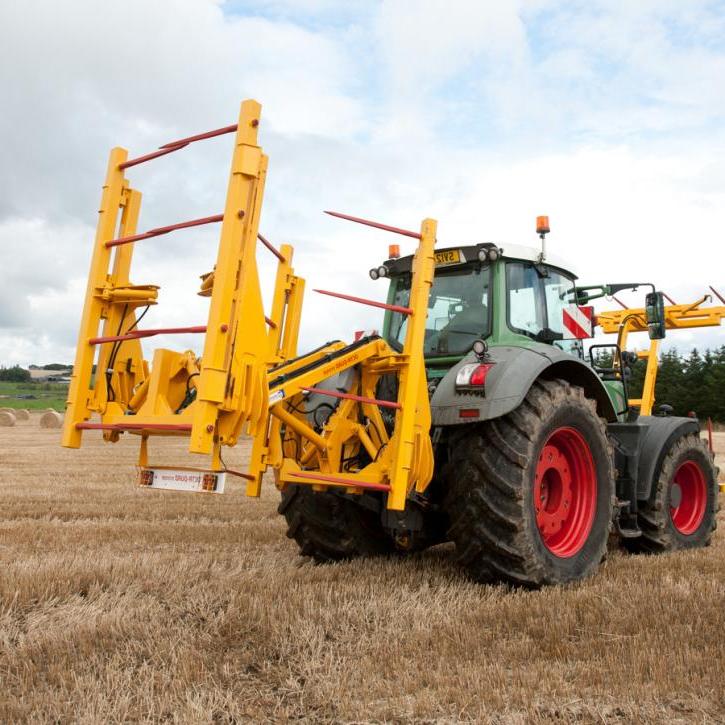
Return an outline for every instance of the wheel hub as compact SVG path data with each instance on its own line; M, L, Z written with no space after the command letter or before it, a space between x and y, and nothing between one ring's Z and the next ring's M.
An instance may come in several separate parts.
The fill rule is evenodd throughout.
M680 464L676 470L671 483L669 492L670 504L670 516L676 530L683 535L687 536L696 532L704 519L707 506L707 485L705 475L701 467L694 460L687 460Z
M537 471L543 471L537 478L539 490L536 500L537 521L540 531L545 531L552 534L560 531L568 513L571 500L571 476L566 460L557 448L551 445L546 445L542 451Z
M562 427L551 434L540 451L535 474L534 487L534 504L537 526L544 545L555 555L564 558L575 555L585 544L592 526L596 510L597 483L593 457L586 441L576 428Z

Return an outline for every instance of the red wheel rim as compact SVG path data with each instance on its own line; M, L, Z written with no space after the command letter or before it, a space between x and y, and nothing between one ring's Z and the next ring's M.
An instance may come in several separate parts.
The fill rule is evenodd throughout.
M535 473L534 498L537 525L542 541L549 551L560 558L568 558L580 551L586 542L592 527L597 507L597 482L595 465L589 446L580 432L570 427L560 427L551 434L541 449Z
M670 487L670 514L674 526L682 535L691 535L698 529L704 518L707 504L707 487L705 475L700 466L695 461L689 460L680 464L673 477Z

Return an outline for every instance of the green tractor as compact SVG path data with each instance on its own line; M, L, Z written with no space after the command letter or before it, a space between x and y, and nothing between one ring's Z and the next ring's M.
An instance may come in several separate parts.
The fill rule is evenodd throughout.
M380 494L351 495L338 491L316 492L305 486L287 486L280 507L302 552L322 562L397 551L411 551L452 540L456 558L475 581L501 581L529 587L576 581L594 573L605 556L611 533L616 533L629 551L657 553L708 545L716 525L718 471L695 418L641 415L627 405L627 377L637 357L611 345L612 366L598 367L593 345L586 358L580 327L586 327L587 310L580 307L595 297L644 284L606 285L597 289L577 287L577 277L544 252L542 227L542 250L490 244L463 245L435 251L435 276L429 299L424 348L435 460L434 480L423 495L414 495L403 512L387 510ZM389 280L388 304L406 307L410 296L412 256L389 259L369 273L373 279ZM395 349L402 349L408 319L404 313L386 311L381 336ZM645 301L650 338L664 337L665 324L661 294L653 289ZM376 398L396 400L395 380L380 380ZM308 396L308 410L317 402Z
M500 580L526 586L575 581L595 572L615 529L628 549L658 552L707 545L715 526L717 473L696 419L640 415L629 409L626 383L632 357L614 345L613 363L604 369L585 357L582 340L592 323L589 299L637 284L577 287L575 276L544 253L548 219L540 217L541 252L481 243L436 250L437 222L424 218L418 233L334 212L330 215L419 240L415 257L393 254L370 275L390 282L387 304L323 290L324 294L387 309L381 335L367 335L349 345L337 339L299 356L297 346L305 282L293 272L293 247L276 248L258 232L268 160L258 143L261 105L250 98L240 105L238 123L171 142L134 159L117 146L109 156L64 422L62 446L79 449L86 431L100 431L109 444L126 435L139 437L139 486L221 494L227 474L245 479L247 496L259 497L265 472L271 467L282 492L280 510L302 552L321 562L396 551L413 551L452 540L459 561L476 581ZM142 195L126 176L126 170L210 138L235 133L225 212L136 233ZM201 296L210 298L206 325L147 328L138 325L159 299L160 286L130 282L134 245L179 230L221 222L216 265L202 276ZM207 468L151 466L148 442L152 436L188 437L190 453L209 456ZM203 354L159 348L146 360L140 339L171 334L204 334ZM265 314L256 259L258 241L278 259L271 309ZM640 322L654 340L664 336L666 322L661 293L651 289ZM243 434L252 437L247 473L226 468L221 447L236 445Z

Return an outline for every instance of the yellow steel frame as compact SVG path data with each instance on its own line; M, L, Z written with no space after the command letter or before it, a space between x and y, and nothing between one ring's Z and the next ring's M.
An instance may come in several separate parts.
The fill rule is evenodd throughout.
M131 187L121 167L127 160L127 150L115 147L110 155L93 252L62 439L63 446L80 448L85 422L97 415L106 440L116 441L125 430L141 435L140 466L148 465L148 438L153 435L188 435L190 452L211 455L211 469L222 470L221 445L234 446L243 432L253 438L247 495L259 496L263 473L271 466L276 470L278 486L308 484L319 490L338 485L355 494L370 488L386 492L389 509L402 510L410 490L424 491L433 476L433 454L429 433L431 420L423 355L428 296L433 281L436 221L423 220L413 264L406 339L400 354L378 337L348 347L338 342L296 358L304 284L292 269L293 248L281 245L270 318L265 318L256 259L258 231L268 159L256 142L261 106L251 99L241 104L215 271L202 277L201 295L211 297L202 356L164 349L155 350L151 366L144 360L139 339L94 343L102 322L102 337L124 335L137 325L137 308L157 304L159 287L129 282L133 243L108 248L107 241L135 235L142 195ZM363 400L342 400L321 430L314 430L303 409L305 390L336 374L354 368L352 392ZM394 424L389 434L374 395L382 375L396 375L399 384Z
M664 306L666 329L688 329L715 326L719 326L725 315L725 305L704 307L700 306L710 298L706 295L690 304L676 304ZM620 348L625 350L629 334L633 332L647 332L646 316L644 308L634 308L601 312L597 316L597 323L605 334L617 334ZM636 352L639 358L647 360L642 396L638 399L628 399L629 406L639 407L641 415L651 415L655 400L655 390L659 361L660 340L651 340L648 349Z

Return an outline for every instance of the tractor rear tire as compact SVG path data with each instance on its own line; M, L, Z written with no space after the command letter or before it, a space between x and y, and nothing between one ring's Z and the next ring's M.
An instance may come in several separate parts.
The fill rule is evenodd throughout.
M457 560L475 581L502 581L531 588L580 580L595 572L606 553L615 501L612 456L604 422L597 415L595 402L585 397L584 390L563 380L540 380L534 383L521 406L504 417L462 427L452 442L446 471L447 483L446 507L449 518L449 538L455 542Z
M331 491L317 492L307 486L288 485L283 492L278 512L284 515L288 524L287 536L297 542L302 555L312 557L317 563L326 563L364 556L374 556L390 553L395 550L394 542L386 533L382 526L379 514L365 507L356 501Z
M659 553L707 546L716 527L716 518L718 507L718 472L706 443L697 435L693 433L677 439L664 457L659 476L654 483L649 501L639 505L638 521L642 534L639 538L623 539L624 546L632 552Z

